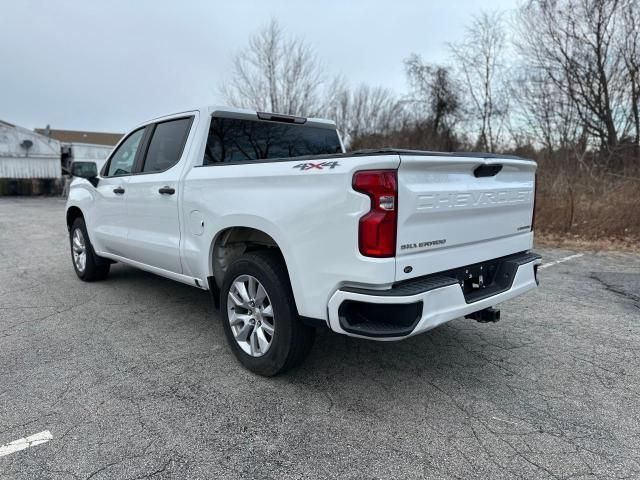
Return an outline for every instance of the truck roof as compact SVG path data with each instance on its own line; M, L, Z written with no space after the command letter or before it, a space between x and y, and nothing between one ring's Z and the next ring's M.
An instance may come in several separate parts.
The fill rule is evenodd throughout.
M193 112L198 110L203 115L214 115L227 118L234 118L259 121L280 121L288 123L296 123L302 125L331 129L336 129L336 123L331 120L313 117L305 117L269 112L261 112L254 110L223 106L211 105L207 105L199 108L194 108L176 112L151 119L141 125Z
M268 112L261 112L254 110L214 105L206 105L206 106L178 112L151 119L141 125L198 111L203 115L215 115L221 117L260 121L279 121L322 128L333 129L337 128L335 121L327 119L312 117L304 117ZM342 153L293 157L286 158L319 158L323 157L336 158L358 155L387 155L391 154L421 156L457 157L533 161L516 155L491 153L487 152L450 152L428 151L386 147L375 149L365 149Z

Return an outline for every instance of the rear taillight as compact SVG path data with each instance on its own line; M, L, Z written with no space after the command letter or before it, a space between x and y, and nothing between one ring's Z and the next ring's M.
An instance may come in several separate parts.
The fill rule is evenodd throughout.
M396 241L398 197L397 190L397 170L371 170L356 172L353 178L353 189L367 195L371 198L371 210L359 220L359 250L362 255L370 257L395 257Z

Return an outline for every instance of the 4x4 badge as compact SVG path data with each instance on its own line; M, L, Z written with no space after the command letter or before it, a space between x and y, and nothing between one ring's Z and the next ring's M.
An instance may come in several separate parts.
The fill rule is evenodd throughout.
M332 162L324 161L326 162L316 163L310 162L297 164L292 168L298 168L302 171L305 171L315 169L321 170L327 167L331 170L340 164L336 161Z

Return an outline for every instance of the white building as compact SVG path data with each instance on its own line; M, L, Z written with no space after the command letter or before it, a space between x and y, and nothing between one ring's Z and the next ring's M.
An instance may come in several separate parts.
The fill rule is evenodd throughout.
M75 162L94 162L99 172L113 148L113 146L105 145L98 145L79 143L72 143L70 144L63 144L63 157L68 154L68 161Z
M63 170L68 173L72 162L95 162L99 171L108 156L123 135L116 133L94 132L52 129L48 126L43 129L35 129L36 132L45 136L59 141L62 147L61 154L61 162Z
M59 141L42 135L30 130L0 120L0 179L55 179L61 177L60 153L61 145Z

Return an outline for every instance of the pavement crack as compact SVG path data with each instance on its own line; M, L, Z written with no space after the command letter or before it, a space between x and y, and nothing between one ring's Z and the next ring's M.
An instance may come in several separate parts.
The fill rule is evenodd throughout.
M606 290L621 296L632 301L637 308L640 308L640 296L623 289L602 277L600 273L592 273L591 278L597 281L604 286Z

